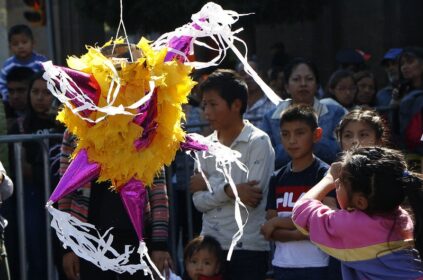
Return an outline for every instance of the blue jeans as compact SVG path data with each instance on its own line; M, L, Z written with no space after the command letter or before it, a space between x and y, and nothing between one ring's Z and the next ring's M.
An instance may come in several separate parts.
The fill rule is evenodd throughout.
M277 280L300 280L298 279L305 280L326 280L328 276L328 267L319 267L297 268L284 268L273 266L274 272L274 279Z

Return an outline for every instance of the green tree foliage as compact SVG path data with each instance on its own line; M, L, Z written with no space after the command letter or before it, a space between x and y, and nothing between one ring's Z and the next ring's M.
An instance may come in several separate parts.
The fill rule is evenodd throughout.
M123 18L128 32L165 32L170 31L188 22L192 14L200 10L203 5L210 1L202 0L123 0ZM278 24L286 22L296 22L316 19L329 0L231 0L214 0L225 9L235 10L240 13L255 13L250 20L259 23L274 24ZM119 0L75 0L76 5L82 13L101 22L105 22L114 29L118 26L120 13Z

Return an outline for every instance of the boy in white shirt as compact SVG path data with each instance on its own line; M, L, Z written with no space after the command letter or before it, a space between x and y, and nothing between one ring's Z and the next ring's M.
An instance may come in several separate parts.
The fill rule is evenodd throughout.
M218 70L213 73L200 86L200 90L203 95L202 101L204 113L214 131L208 138L214 142L218 142L242 154L240 161L246 165L249 170L248 174L233 163L231 170L231 175L234 181L241 200L248 208L249 215L242 237L236 245L230 262L226 264L224 271L224 279L260 280L265 278L269 247L268 243L259 232L258 227L265 222L265 208L268 182L274 168L274 152L269 137L242 117L247 107L248 91L246 83L232 70ZM235 221L234 196L230 187L225 181L223 174L216 169L215 161L212 157L200 158L202 169L205 173L211 186L212 192L209 192L201 174L196 174L191 177L190 189L193 194L194 205L203 215L202 235L210 235L216 238L221 244L223 249L227 251L230 247L233 235L239 230ZM241 209L242 220L246 221L247 213Z

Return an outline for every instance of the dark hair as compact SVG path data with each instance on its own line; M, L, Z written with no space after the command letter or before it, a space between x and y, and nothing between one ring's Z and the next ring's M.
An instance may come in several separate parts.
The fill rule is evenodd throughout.
M402 73L401 69L402 65L401 66L401 61L403 57L413 57L419 60L422 65L423 63L423 48L419 47L412 46L404 48L401 54L398 59L399 63L398 65L399 69L399 81L397 87L401 92L400 93L401 96L408 91L412 89L414 89L414 85L412 85L412 81L406 80ZM422 73L422 81L423 79L423 71Z
M186 246L184 250L184 260L185 262L191 258L194 254L201 250L206 250L208 251L216 257L217 261L220 265L221 269L222 268L223 260L223 251L221 246L219 242L213 237L208 235L203 235L205 236L199 236L191 240Z
M270 67L268 74L268 79L271 81L278 79L278 77L279 73L283 72L284 68L281 66L275 66L271 68Z
M330 90L334 90L340 81L346 78L351 78L353 81L354 83L353 72L349 70L342 69L334 72L330 77L327 85L327 89Z
M370 126L375 132L377 140L379 140L382 146L389 145L389 130L385 120L377 113L377 111L369 107L364 106L359 108L352 110L345 115L341 120L336 129L336 134L338 142L341 142L341 137L345 128L349 123L354 122L363 122Z
M313 62L307 59L301 57L298 57L294 58L288 63L284 69L284 74L285 82L288 83L289 79L296 67L302 64L303 64L307 65L313 74L316 80L317 85L320 81L318 72L317 68Z
M44 70L38 72L34 72L34 74L30 77L29 84L30 89L36 80L40 80L40 79L45 81L47 82L43 77L43 76L45 72Z
M377 214L393 214L407 197L415 219L414 237L416 241L415 245L421 256L423 256L423 190L422 186L423 182L422 176L408 171L407 165L403 155L398 151L387 148L379 147L363 147L347 151L343 156L343 171L340 179L350 184L352 193L361 193L368 199L368 207L365 211L368 215Z
M208 76L206 80L200 84L199 88L201 95L208 91L215 90L227 103L230 107L237 98L242 102L240 113L241 117L245 112L247 107L248 97L248 89L247 85L243 79L235 71L227 69L218 69Z
M28 109L29 109L28 113L31 114L35 114L35 112L32 107L30 100L30 96L32 88L36 80L41 80L47 83L47 82L43 77L43 73L44 75L45 71L39 71L41 72L36 72L31 78L29 81L28 86L28 95L27 93L28 101Z
M23 34L29 37L32 42L34 40L32 30L27 25L23 24L18 24L20 25L15 25L10 28L8 34L8 40L10 44L13 35Z
M31 68L25 67L13 67L8 73L6 77L6 82L23 82L27 83L31 80L35 73Z
M407 55L409 56L413 56L421 60L423 60L423 48L419 47L412 46L404 48L402 52L400 57Z
M360 71L356 73L354 73L353 78L355 83L357 87L357 92L358 94L359 89L358 85L359 81L360 81L365 78L369 78L373 81L374 85L374 93L373 98L369 104L373 106L376 98L377 90L377 83L374 75L370 71L364 70L365 71ZM357 100L358 95L357 93L356 96L356 102Z
M369 78L373 80L375 83L375 87L376 85L376 83L374 75L370 71L364 70L365 71L360 71L356 73L353 74L353 76L355 83L357 83L361 80L365 78Z
M306 123L310 128L313 132L318 126L317 115L314 111L312 107L304 104L300 104L298 105L294 105L290 106L282 112L280 120L280 128L286 122L300 121Z
M46 82L43 77L44 71L40 71L42 72L35 73L30 80L28 85L27 100L27 108L25 116L23 123L23 127L26 132L32 131L36 124L39 120L37 114L32 106L31 101L31 91L34 83L38 80L42 80ZM60 130L62 129L62 125L57 121L56 120L56 115L58 114L52 112L50 115L48 115L46 120L50 122L52 126L56 126Z

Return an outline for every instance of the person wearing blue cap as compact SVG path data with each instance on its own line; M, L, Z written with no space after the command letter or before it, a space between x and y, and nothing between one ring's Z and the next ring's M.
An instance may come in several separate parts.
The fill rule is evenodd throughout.
M377 109L381 112L388 110L391 101L393 88L398 83L399 77L399 68L398 59L403 49L401 48L390 48L385 54L381 62L381 64L385 71L388 79L388 83L383 89L379 90L376 96L376 105Z

